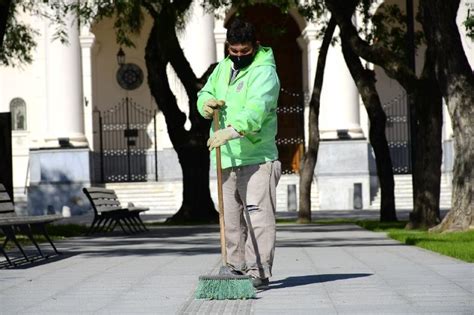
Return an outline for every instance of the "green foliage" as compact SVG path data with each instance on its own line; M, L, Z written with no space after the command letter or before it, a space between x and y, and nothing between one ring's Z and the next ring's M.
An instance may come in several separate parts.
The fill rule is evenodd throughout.
M26 12L30 11L29 3L22 3L19 1L13 1L9 9L9 13L6 24L6 31L4 37L3 45L0 49L0 64L8 66L16 66L22 64L27 64L32 62L32 52L36 46L34 36L37 35L37 31L21 21L17 17L19 12Z
M425 230L404 230L408 221L388 222L380 222L377 220L361 220L349 218L343 218L339 219L322 219L313 221L312 224L322 224L326 225L343 224L356 224L365 229L376 232L384 232L391 238L399 241L404 244L419 247L448 256L453 257L468 262L474 262L474 231L445 233L432 233ZM296 219L277 219L277 224L296 224Z
M362 8L363 13L364 29L360 31L365 35L365 38L369 44L375 44L382 45L390 50L402 59L406 59L407 48L406 41L406 36L407 30L406 23L407 17L405 13L401 11L400 7L397 5L382 4L372 15L369 9L365 7ZM415 47L418 47L424 41L423 33L420 31L415 31L414 38ZM372 28L369 29L368 25L372 24Z
M7 23L8 32L5 33L3 45L0 49L0 63L9 66L13 66L21 64L27 64L32 62L32 52L36 45L34 38L35 35L37 35L37 31L27 25L20 23L13 18L8 25Z
M117 44L129 47L136 47L131 39L131 35L139 34L143 25L144 17L144 12L142 6L142 1L114 0L116 1L83 1L68 3L68 1L57 1L51 4L54 9L55 14L51 18L55 21L61 35L66 33L64 28L68 26L64 23L63 15L72 14L79 20L80 25L91 25L105 18L114 18L114 23L113 25L116 36ZM158 3L160 1L154 1Z
M467 33L465 34L469 37L473 40L474 40L474 15L471 15L469 14L470 10L468 10L468 15L466 19L463 23L465 27Z
M412 245L423 248L465 261L470 262L474 262L474 231L446 233L431 233L423 231L389 230L388 236L401 242L408 245Z
M368 230L378 232L384 231L392 229L404 229L404 228L408 222L407 221L387 222L381 222L377 220L356 220L355 223L356 224Z
M299 2L298 0L205 0L202 4L204 8L211 12L216 9L224 7L232 7L237 10L237 13L247 7L252 6L256 4L273 5L280 8L282 12L287 13L290 8L298 6Z
M64 43L68 43L67 29L72 20L65 18L69 15L78 20L81 25L91 25L105 18L113 18L117 44L129 47L136 47L131 36L139 34L143 26L144 18L146 13L150 14L153 18L157 18L164 9L174 18L170 22L175 24L177 29L183 29L187 19L187 12L193 0L139 0L135 1L123 0L81 1L76 2L65 0L46 1L40 2L32 0L15 0L10 9L10 14L8 19L4 44L0 49L0 63L7 65L15 65L31 63L33 59L32 53L36 45L34 37L39 33L35 30L17 19L21 11L27 15L45 18L55 29L53 39Z
M405 230L404 228L407 222L397 222L381 223L377 221L357 221L356 224L369 230L379 232L386 232L390 238L397 240L407 245L411 245L419 247L468 262L474 262L474 231L446 233L433 233L423 230Z

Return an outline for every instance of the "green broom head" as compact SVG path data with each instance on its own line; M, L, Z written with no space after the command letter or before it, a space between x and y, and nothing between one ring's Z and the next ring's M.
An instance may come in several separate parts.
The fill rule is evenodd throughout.
M256 291L249 276L243 275L207 275L205 276L200 276L198 285L194 296L198 299L225 300L248 299L256 297Z

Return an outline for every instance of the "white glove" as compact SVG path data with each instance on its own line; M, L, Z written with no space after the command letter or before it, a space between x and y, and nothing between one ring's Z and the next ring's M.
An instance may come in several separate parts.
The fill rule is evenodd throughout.
M214 110L221 108L226 103L222 100L210 99L209 100L205 102L203 107L204 117L207 119L212 119L213 117Z
M239 133L232 127L226 127L228 128L218 130L215 132L213 134L209 139L207 143L207 147L208 146L210 151L214 148L220 147L221 146L225 144L230 140L235 139L241 137Z

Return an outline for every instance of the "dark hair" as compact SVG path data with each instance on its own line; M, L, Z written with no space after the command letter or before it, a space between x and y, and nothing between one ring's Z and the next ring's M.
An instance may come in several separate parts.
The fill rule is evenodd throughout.
M240 44L250 42L254 47L256 44L256 36L255 27L251 23L235 18L232 22L227 31L227 42L230 44Z

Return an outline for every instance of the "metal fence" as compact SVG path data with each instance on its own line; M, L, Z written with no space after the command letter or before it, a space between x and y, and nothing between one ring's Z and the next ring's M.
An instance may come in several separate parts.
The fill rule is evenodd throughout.
M154 180L158 180L157 161L156 120L156 111L144 108L136 103L130 98L126 97L113 108L99 113L100 147L100 178L102 182L136 182Z

